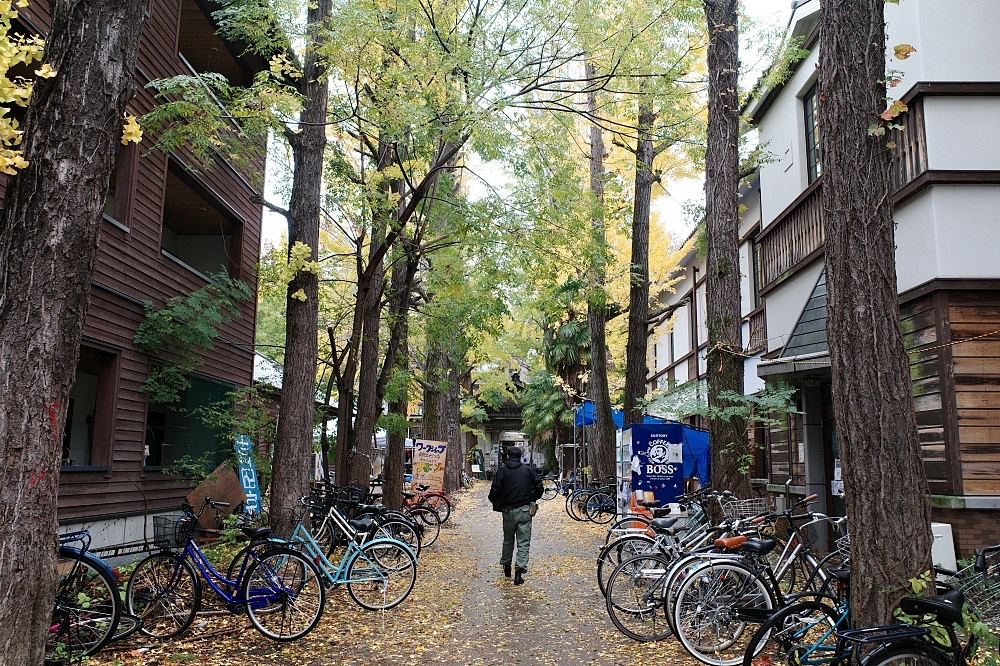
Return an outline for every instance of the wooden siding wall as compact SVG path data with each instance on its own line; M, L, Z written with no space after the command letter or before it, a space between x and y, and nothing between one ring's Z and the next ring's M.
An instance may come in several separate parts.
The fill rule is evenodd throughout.
M965 495L1000 495L1000 335L995 334L983 339L953 345L950 349L954 374L957 427L960 444L962 486ZM953 291L947 292L947 307L952 341L964 340L1000 329L1000 291Z
M146 398L140 390L150 367L150 358L134 349L132 338L143 317L143 300L162 307L168 298L197 290L206 284L202 277L160 253L160 242L168 156L158 152L136 157L129 214L122 222L127 231L107 221L102 222L99 256L84 331L84 345L116 355L118 369L116 400L109 406L114 412L114 436L110 459L91 461L99 469L63 471L60 478L59 517L62 522L175 508L188 491L186 482L143 468ZM264 176L264 152L254 156L245 176L219 157L210 169L202 169L196 176L202 189L210 193L241 223L242 243L236 274L254 290L251 299L241 305L241 317L220 328L215 348L205 355L199 373L225 384L244 386L252 382L257 273L260 246L261 207L249 201ZM151 0L139 52L136 97L129 103L129 111L138 117L154 108L153 93L145 86L152 80L191 72L177 55L181 0ZM50 17L46 0L33 0L23 13L33 28L45 32ZM182 149L171 157L182 165L196 163L190 152ZM137 153L149 150L149 136Z
M948 472L939 358L939 349L928 349L936 346L939 340L937 332L935 300L933 294L903 304L900 309L901 323L904 339L904 345L908 353L917 424L924 466L931 492L938 494L946 494L952 491Z

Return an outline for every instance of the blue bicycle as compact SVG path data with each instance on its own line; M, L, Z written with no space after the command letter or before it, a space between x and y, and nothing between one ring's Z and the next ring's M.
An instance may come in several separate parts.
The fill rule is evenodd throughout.
M303 637L317 625L325 604L325 591L317 567L301 553L285 545L271 541L269 528L241 528L252 544L243 550L231 566L229 576L224 576L214 568L192 537L201 513L208 507L221 508L230 504L207 499L196 515L189 504L183 504L181 518L154 516L154 545L166 549L141 561L130 577L126 591L128 611L142 620L142 633L157 638L169 638L179 635L190 626L201 605L201 578L233 614L246 613L252 625L263 635L276 641L288 641Z

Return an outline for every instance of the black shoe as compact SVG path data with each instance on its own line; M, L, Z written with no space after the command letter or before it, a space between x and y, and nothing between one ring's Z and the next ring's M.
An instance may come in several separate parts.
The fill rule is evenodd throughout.
M511 576L511 563L501 565L503 566L504 576L508 578L512 577Z
M514 585L521 585L524 581L523 576L524 570L520 569L516 569L514 577Z

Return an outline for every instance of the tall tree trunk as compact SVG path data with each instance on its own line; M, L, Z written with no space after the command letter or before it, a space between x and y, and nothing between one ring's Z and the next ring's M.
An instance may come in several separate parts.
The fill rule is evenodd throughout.
M593 247L587 303L588 311L587 321L590 336L591 356L587 396L595 405L595 471L598 478L605 478L615 475L615 430L608 384L606 329L608 295L606 289L606 266L607 246L604 211L604 185L605 171L603 163L605 148L602 130L596 125L590 125L589 185L593 198L594 209L591 218L591 231ZM596 92L588 93L588 111L592 116L597 114ZM587 62L585 74L588 80L593 80L597 74L593 63Z
M624 428L634 423L642 423L645 412L646 380L648 375L647 352L649 305L649 235L650 209L652 186L656 179L653 172L653 162L655 155L652 132L657 114L651 109L640 105L637 126L638 133L635 154L635 169L630 278L630 291L624 401Z
M906 580L931 568L930 508L914 413L908 360L903 343L897 305L894 232L890 187L890 157L885 138L869 136L868 130L885 106L885 30L882 0L824 0L821 11L820 82L820 134L823 165L828 307L827 329L830 348L836 428L843 468L848 520L852 539L852 577L865 583L851 587L852 622L861 627L889 623L893 607L905 591Z
M309 470L312 461L318 337L318 275L300 270L288 285L286 301L286 343L281 394L281 411L275 440L271 492L271 508L290 508L298 506L298 498L308 492ZM289 248L300 242L310 247L310 261L318 260L321 195L326 137L328 79L317 57L318 44L310 40L305 53L301 89L304 99L298 131L286 133L293 153L294 171L289 212ZM331 14L331 0L318 0L310 4L307 15L308 34L315 40L318 28ZM307 298L299 300L300 291Z
M85 0L53 3L52 21L45 47L45 60L58 72L54 78L37 80L23 128L23 156L29 164L9 182L0 217L0 468L0 665L42 665L54 599L58 485L62 438L98 250L102 213L114 162L114 144L120 139L123 112L134 91L135 66L145 4L136 0Z
M706 164L706 221L707 255L706 278L706 315L709 353L708 360L708 403L711 408L724 408L730 403L719 398L720 392L731 391L742 394L744 389L744 358L737 353L742 351L740 304L738 189L739 184L738 129L739 102L738 97L738 2L734 0L705 0L705 11L709 34L708 64L709 88ZM729 490L743 497L749 496L749 444L745 428L738 419L709 418L709 428L712 445L712 486Z
M424 386L424 413L422 421L422 439L448 442L445 469L444 489L449 492L456 490L460 486L461 452L461 430L460 426L461 412L459 383L452 352L447 347L451 341L429 340L430 350L427 357Z
M419 259L412 242L404 236L391 274L389 314L390 338L378 384L378 399L381 404L386 396L387 386L395 374L409 372L409 347L408 343L410 298L412 293ZM383 503L390 508L399 508L402 502L403 480L405 472L405 442L409 384L398 388L399 393L391 396L388 405L388 414L395 418L394 426L400 430L390 429L387 435L386 462L384 470Z

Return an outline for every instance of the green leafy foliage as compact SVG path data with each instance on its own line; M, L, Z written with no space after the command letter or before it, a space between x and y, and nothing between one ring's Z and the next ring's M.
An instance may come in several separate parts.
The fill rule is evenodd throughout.
M185 376L201 365L199 353L212 349L214 339L218 336L217 327L239 316L239 303L250 297L250 288L243 282L221 273L212 275L209 285L190 294L169 299L163 309L158 309L150 302L144 302L145 317L132 340L140 352L163 358L165 363L153 368L142 387L154 404L175 404L190 385Z

